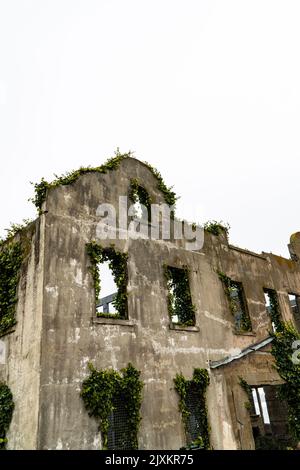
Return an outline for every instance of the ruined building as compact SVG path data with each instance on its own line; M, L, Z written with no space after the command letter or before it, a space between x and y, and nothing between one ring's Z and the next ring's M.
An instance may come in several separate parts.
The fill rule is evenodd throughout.
M119 438L135 431L138 449L178 449L191 445L202 447L207 438L212 449L255 449L260 436L291 446L287 422L287 405L277 397L276 391L283 380L274 367L274 357L271 352L273 333L276 328L276 317L300 327L299 305L300 287L300 233L292 235L289 247L291 260L268 253L257 254L228 244L227 230L219 226L206 227L203 247L197 250L186 249L183 240L174 238L171 232L170 240L135 239L116 236L98 241L96 235L99 216L97 209L101 203L111 204L119 210L119 196L127 196L144 203L171 203L173 195L165 186L159 174L148 165L128 156L118 157L106 166L91 170L82 170L51 185L42 184L38 189L39 218L0 246L0 256L12 256L13 247L22 246L22 257L17 276L16 295L9 305L3 301L5 294L1 290L0 329L0 382L10 388L14 405L10 424L6 434L8 449L101 449L105 445L110 449L129 448L133 441ZM105 421L108 426L104 440L99 416L93 415L82 395L83 385L92 374L90 363L94 368L94 376L100 378L96 371L115 371L117 375L108 377L116 384L129 363L138 373L141 385L140 424L131 428L126 401L132 391L130 386L111 399L113 404ZM103 298L99 292L97 262L108 261L118 281L119 293ZM104 388L103 404L110 392Z

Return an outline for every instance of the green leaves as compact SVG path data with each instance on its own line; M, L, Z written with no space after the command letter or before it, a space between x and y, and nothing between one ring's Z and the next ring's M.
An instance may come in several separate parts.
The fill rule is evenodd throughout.
M72 171L56 177L51 183L47 182L44 178L38 183L33 183L34 187L34 196L31 200L38 210L39 215L41 212L42 205L46 198L48 190L63 185L68 185L74 183L81 175L89 173L101 173L103 174L118 168L122 160L132 157L132 152L123 153L122 155L118 148L115 153L115 156L109 159L102 165L98 167L81 167L77 170ZM166 186L160 173L148 163L145 162L145 164L158 181L158 189L163 193L166 203L170 206L175 205L177 198L174 191Z
M111 270L118 289L116 297L112 303L116 309L118 316L114 315L114 318L127 318L127 264L128 254L119 252L112 246L105 248L102 247L94 241L87 244L87 252L90 257L92 264L90 267L94 282L96 301L99 300L100 292L101 288L98 264L109 260L109 267ZM99 314L99 316L104 316L108 314ZM112 316L107 317L112 319Z
M139 202L147 208L148 212L148 219L150 222L151 216L151 202L152 202L151 198L146 190L143 186L141 186L138 179L131 179L130 184L130 190L129 197L132 201L134 203Z
M137 435L141 419L140 410L143 384L140 380L140 372L135 369L130 362L127 367L121 370L121 374L112 369L97 371L90 363L89 368L91 372L90 376L83 382L81 396L84 402L86 408L90 416L93 416L99 420L99 429L101 430L103 439L103 448L107 449L107 438L109 426L109 414L113 411L116 400L121 396L129 418L129 438L132 449L138 449Z
M11 242L1 247L0 252L0 335L2 335L12 327L16 323L15 316L15 305L17 301L17 290L20 274L20 270L23 259L23 250L20 242Z
M283 325L281 317L279 303L277 294L275 290L271 289L265 289L265 291L268 295L270 303L269 314L270 312L271 322L274 323L275 327L278 332L282 331Z
M300 335L291 323L281 323L281 329L273 334L272 353L275 359L275 366L278 373L284 381L285 383L281 386L280 393L281 398L286 400L288 405L289 419L289 425L291 433L297 442L300 440L300 365L293 362L292 357L294 350L292 346L295 341L300 340Z
M1 450L5 449L7 441L6 436L12 418L14 407L13 397L11 392L8 386L4 383L0 381L0 448Z
M117 148L115 156L107 160L107 162L102 165L98 167L81 167L77 170L72 171L64 174L60 176L56 176L56 179L49 183L43 177L40 183L35 183L34 186L35 193L33 198L31 200L37 208L39 213L41 212L42 205L46 198L48 190L62 185L68 185L73 183L82 175L88 173L106 173L109 171L117 169L121 161L126 158L132 156L131 152L121 154Z
M186 380L182 374L177 374L174 380L175 388L180 397L179 404L179 410L182 414L183 421L185 425L187 436L188 434L188 421L190 413L187 407L186 400L187 394L190 387L193 387L196 391L198 395L197 405L194 413L197 418L199 426L201 430L201 435L198 436L196 440L191 443L189 447L194 445L198 445L204 449L210 449L209 434L209 428L207 416L206 397L206 390L210 381L208 371L205 369L196 368L194 371L192 380Z
M177 316L179 321L178 325L187 326L191 326L195 324L195 306L193 305L191 295L189 283L189 272L187 268L178 268L169 266L165 266L164 270L167 281L168 291L169 289L168 300L168 308L170 317L172 320L172 316Z
M224 232L228 235L230 227L228 223L220 222L218 222L214 220L210 221L208 221L203 225L204 230L217 236Z
M253 400L252 395L252 390L250 385L241 377L239 377L239 384L245 392L247 394L248 400L248 401L244 403L245 408L250 412L252 408L252 406L251 405Z
M240 323L238 331L242 333L243 332L247 332L252 330L252 326L250 317L246 306L241 283L235 282L225 274L219 271L217 271L220 280L222 281L225 293L228 300L231 312L234 317L236 316L237 310L241 310L241 316ZM234 296L232 295L235 290L238 295Z

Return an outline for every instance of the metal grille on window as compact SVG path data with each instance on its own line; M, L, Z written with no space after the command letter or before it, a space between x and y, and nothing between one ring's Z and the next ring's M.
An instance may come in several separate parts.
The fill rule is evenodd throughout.
M109 416L108 443L108 450L122 450L131 449L130 438L129 418L128 413L125 407L125 403L121 396L115 398L114 403L114 409Z
M230 295L232 302L232 307L234 310L235 326L237 330L240 330L242 325L241 326L242 319L244 312L244 308L242 295L241 288L237 283L232 283L232 285L230 289Z
M199 390L195 387L193 383L191 383L188 388L185 400L186 406L189 413L189 416L187 420L187 438L188 444L194 441L202 434L203 430L201 426L201 411L202 401L199 395Z

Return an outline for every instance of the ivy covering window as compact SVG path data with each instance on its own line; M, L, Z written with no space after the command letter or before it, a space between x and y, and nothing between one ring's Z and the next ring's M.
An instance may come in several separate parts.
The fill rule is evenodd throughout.
M195 306L193 305L191 295L189 283L189 272L187 268L181 268L166 266L165 269L165 275L167 280L168 294L168 305L169 313L172 323L184 326L190 326L195 325Z
M273 332L280 331L282 325L281 320L281 316L278 298L277 292L274 290L265 288L264 291L266 309L270 317L272 326L272 330Z
M130 184L130 190L129 197L134 204L137 219L140 218L147 219L150 223L151 219L151 199L147 191L140 183L138 179L131 179ZM143 214L142 207L143 205L147 210L147 214Z
M90 269L93 277L95 290L96 302L96 312L98 317L126 319L128 317L127 302L127 282L128 278L127 273L127 254L119 252L112 246L104 248L95 242L87 243L87 251L90 257L92 263ZM108 262L108 266L112 273L117 290L118 291L114 294L101 299L100 292L101 294L100 264L104 263ZM110 312L107 306L110 302L115 310L115 312ZM102 305L105 307L102 312L97 308Z
M234 322L235 330L238 333L248 332L252 331L252 327L250 318L245 298L244 290L242 284L242 283L235 281L231 279L223 273L219 272L219 277L223 283L224 289L229 302L231 312L234 318Z
M20 275L20 270L23 258L23 252L21 243L17 242L11 242L6 245L0 247L0 335L2 335L9 331L16 324L15 313L17 298L17 291Z
M138 431L141 419L140 410L143 384L140 378L140 372L129 363L127 367L122 369L120 373L112 369L106 370L97 370L89 363L90 375L83 383L81 395L87 410L90 416L94 416L99 422L99 430L101 431L103 440L103 449L116 450L129 450L138 448Z
M186 435L188 448L208 449L210 448L209 435L209 428L207 416L206 399L206 390L209 383L209 376L206 369L195 369L192 380L186 380L182 374L177 374L174 380L175 388L178 393L180 398L179 405L179 409L182 415L185 426Z

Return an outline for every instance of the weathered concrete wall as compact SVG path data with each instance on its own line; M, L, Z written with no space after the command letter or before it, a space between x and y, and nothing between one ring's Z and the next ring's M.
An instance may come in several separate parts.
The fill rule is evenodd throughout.
M8 449L37 449L39 405L40 359L42 319L43 279L44 268L43 259L43 219L39 219L28 231L23 240L26 255L22 268L21 277L18 290L18 301L16 313L17 323L13 332L1 338L5 348L6 356L4 363L0 365L0 380L4 380L9 386L12 392L15 405L13 416L8 435Z
M185 436L173 382L175 375L181 371L186 378L191 378L194 368L209 368L209 362L239 353L242 349L267 337L272 324L265 308L263 288L273 288L278 292L284 320L292 319L287 292L300 293L300 272L298 263L268 254L257 255L228 245L225 235L217 237L206 232L204 248L196 253L185 250L181 241L174 242L142 240L113 240L117 249L128 252L128 322L95 318L95 296L85 244L96 238L97 208L100 203L111 203L118 208L118 195L128 195L131 178L139 178L154 202L163 202L163 196L157 188L157 180L146 166L132 159L125 159L117 170L103 174L86 174L72 185L60 187L50 191L43 208L46 212L42 217L46 226L40 235L40 245L44 247L44 272L41 260L35 270L29 265L27 276L31 278L31 295L38 293L32 307L20 298L18 314L26 304L26 312L34 309L35 329L37 351L41 326L40 311L43 319L39 379L36 362L31 366L35 391L25 391L34 399L38 382L40 387L39 405L32 406L35 418L39 407L39 424L36 432L36 417L32 426L38 436L37 443L19 443L23 429L17 422L18 411L10 433L10 447L36 447L40 449L100 449L101 440L96 421L88 416L80 396L82 382L88 375L88 362L92 362L96 368L114 368L119 370L131 362L140 371L144 385L139 445L140 449L178 449L185 445ZM274 370L264 365L265 357L253 353L253 359L241 360L237 370L234 365L211 371L211 383L208 389L208 410L211 429L211 444L216 449L254 448L250 424L244 414L245 409L240 407L243 391L237 388L238 374L246 379L250 373L249 364L256 359L251 369L257 380L261 380L260 367L264 369L263 378L269 383L277 379ZM164 264L189 267L192 300L196 307L196 328L170 329L167 301L167 289L163 269ZM232 315L217 270L243 283L254 332L235 335ZM24 401L25 381L20 394L14 385L18 407L28 407L29 403ZM33 318L22 336L32 347ZM15 357L20 369L26 356L11 351L11 357ZM242 437L237 425L237 418L245 423ZM10 383L16 384L19 376L16 372Z

